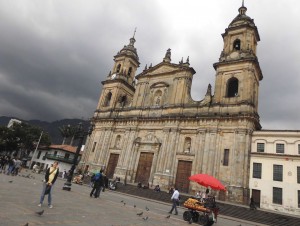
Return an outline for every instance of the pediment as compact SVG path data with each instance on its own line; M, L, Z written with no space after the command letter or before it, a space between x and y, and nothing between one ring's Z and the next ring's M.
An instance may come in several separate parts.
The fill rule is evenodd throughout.
M159 67L154 67L153 69L151 68L147 71L146 75L150 75L165 74L173 73L173 72L178 70L178 67L171 65L156 65Z
M138 77L161 75L166 74L173 74L183 70L193 70L193 74L195 73L193 69L192 68L181 65L176 64L172 64L164 62L161 63L153 67L146 69L140 74L135 77L139 78Z

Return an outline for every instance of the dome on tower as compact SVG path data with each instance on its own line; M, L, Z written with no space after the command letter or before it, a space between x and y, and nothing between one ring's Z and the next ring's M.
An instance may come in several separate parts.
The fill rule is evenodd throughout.
M238 11L239 11L239 14L235 17L231 23L230 22L229 28L238 27L236 26L246 25L255 26L254 20L252 19L248 16L246 14L247 8L244 6L244 2L241 7L240 7Z
M130 37L130 42L129 44L124 46L118 53L116 56L119 56L124 55L133 57L136 61L139 61L139 59L136 48L134 46L135 40L133 36L131 39Z

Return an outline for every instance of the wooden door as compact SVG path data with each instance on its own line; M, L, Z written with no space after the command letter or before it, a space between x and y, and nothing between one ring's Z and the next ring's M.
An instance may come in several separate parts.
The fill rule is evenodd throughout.
M152 163L154 154L152 153L141 153L140 156L138 165L137 172L135 180L135 182L140 182L143 184L148 184L151 171Z
M188 178L189 177L191 176L192 162L190 161L181 161L181 159L178 163L176 178L175 187L177 187L179 191L186 193L190 192L189 191L189 186L190 182Z
M107 178L108 178L112 179L115 171L115 169L117 165L119 157L119 154L110 154L110 156L106 170L106 174Z
M259 207L260 207L260 199L261 193L260 195L261 191L260 190L252 189L252 196L254 200L256 206Z

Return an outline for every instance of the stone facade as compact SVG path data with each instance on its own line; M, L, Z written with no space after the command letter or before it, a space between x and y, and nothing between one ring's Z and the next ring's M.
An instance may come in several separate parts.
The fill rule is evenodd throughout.
M121 50L114 58L115 63L106 80L102 82L103 86L98 105L93 117L95 128L92 134L87 141L85 153L81 161L89 171L104 167L110 177L119 177L127 182L136 183L140 181L152 185L158 184L165 189L175 185L183 192L192 192L199 189L199 185L189 181L188 176L199 173L207 173L219 179L227 188L227 192L217 192L219 199L242 203L248 201L249 195L249 173L251 142L252 132L261 128L257 111L259 82L263 78L256 54L257 43L260 39L257 29L252 19L245 14L247 7L241 6L237 16L230 24L223 35L224 47L218 62L213 65L216 71L216 79L213 93L210 83L202 101L195 101L190 97L193 76L196 72L190 67L189 60L181 61L177 64L171 62L171 50L168 49L162 62L156 65L147 67L139 74L134 76L139 64L138 54L134 45L135 41L134 37L130 39L130 43Z

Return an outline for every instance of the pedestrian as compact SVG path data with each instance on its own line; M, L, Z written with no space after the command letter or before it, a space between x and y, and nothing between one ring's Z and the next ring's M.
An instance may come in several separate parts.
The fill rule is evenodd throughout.
M15 158L9 158L8 161L8 166L7 175L11 174L12 176L14 171L15 165Z
M52 197L53 187L55 182L57 178L59 173L58 162L56 161L54 161L53 165L46 170L45 177L43 184L43 187L40 199L40 202L38 206L40 206L41 207L43 203L45 195L48 195L48 206L49 208L53 208L52 201Z
M66 171L65 168L62 174L62 179L65 179L66 173Z
M103 181L102 170L100 170L100 172L95 174L94 178L93 179L94 185L93 183L93 188L90 193L90 197L95 196L93 197L98 198L100 196L100 192L101 188L103 185Z
M15 161L15 167L14 168L13 175L16 175L16 177L21 169L21 164L22 164L21 160L17 157Z
M256 210L257 209L253 198L252 196L250 199L250 205L249 203L250 209L251 210Z
M171 198L172 202L172 208L169 212L171 215L174 209L175 210L175 214L173 215L178 215L177 206L179 203L179 192L176 186L175 189Z

